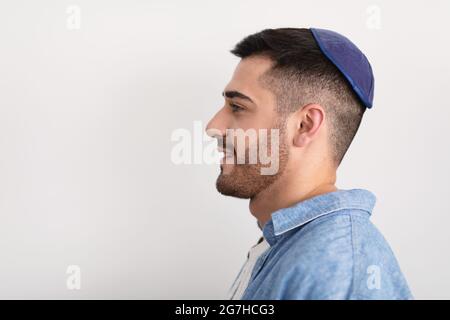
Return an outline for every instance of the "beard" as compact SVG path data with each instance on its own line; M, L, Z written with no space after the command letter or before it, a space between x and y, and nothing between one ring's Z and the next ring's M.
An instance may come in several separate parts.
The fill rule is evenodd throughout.
M221 172L216 181L216 187L219 193L229 196L245 199L250 199L254 197L277 181L283 173L289 158L288 147L285 132L285 121L278 121L279 125L273 128L279 130L278 159L272 160L278 162L278 169L274 175L267 175L261 174L261 169L268 166L261 163L259 156L256 164L252 164L246 162L242 164L237 164L235 160L233 164L226 164L226 166L230 166L228 172L224 174L224 165L221 165ZM266 145L266 150L271 150L271 139L269 137ZM248 159L249 149L247 148L245 152L245 158ZM236 160L236 153L233 147L235 158Z

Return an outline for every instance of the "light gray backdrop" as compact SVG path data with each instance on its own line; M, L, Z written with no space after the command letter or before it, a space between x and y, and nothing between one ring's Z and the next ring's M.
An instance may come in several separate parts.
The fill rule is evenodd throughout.
M317 27L335 29L351 39L368 55L376 76L375 105L366 114L361 128L338 173L338 188L368 188L379 198L372 218L390 243L417 298L450 298L450 265L449 138L450 48L446 33L450 28L450 1L229 1L48 0L34 1L2 0L0 4L0 298L189 298L224 298L247 253L260 234L244 200L222 197L214 190L218 166L205 164L177 165L171 161L171 133L180 127L192 131L195 119L205 124L223 103L221 94L238 60L228 52L236 42L247 35L269 27ZM69 265L82 273L72 274ZM70 282L75 274L80 282Z

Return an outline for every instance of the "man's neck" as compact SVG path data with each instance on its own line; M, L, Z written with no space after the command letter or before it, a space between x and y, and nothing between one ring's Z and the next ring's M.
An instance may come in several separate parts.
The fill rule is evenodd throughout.
M292 181L287 181L281 177L273 184L261 192L250 200L249 206L251 214L256 217L261 228L271 219L272 213L279 209L289 207L299 202L321 194L332 192L338 190L335 184L335 175L333 175L327 179L321 178L319 183L312 179L299 179Z

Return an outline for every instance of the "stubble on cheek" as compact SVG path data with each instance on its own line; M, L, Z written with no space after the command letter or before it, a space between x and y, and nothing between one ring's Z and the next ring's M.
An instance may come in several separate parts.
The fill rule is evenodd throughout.
M221 165L221 172L216 182L217 190L222 194L235 197L248 199L253 197L273 183L279 176L283 170L288 158L287 145L282 140L282 134L279 135L279 142L280 140L276 161L278 161L280 168L274 175L265 175L261 173L261 169L268 166L260 164L259 160L256 164L248 163L250 159L250 151L247 149L245 153L245 164L241 164L237 163L233 164L226 164ZM270 151L270 143L266 146Z

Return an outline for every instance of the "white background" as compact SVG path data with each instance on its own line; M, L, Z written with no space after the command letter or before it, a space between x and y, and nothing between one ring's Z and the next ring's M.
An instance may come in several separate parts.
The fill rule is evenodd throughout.
M450 29L450 1L444 1L162 1L112 0L34 1L2 0L0 4L0 298L164 298L209 299L224 298L247 253L260 234L246 201L220 196L214 187L218 169L215 165L174 165L171 160L171 133L178 128L193 129L193 120L201 120L204 125L223 103L221 93L239 60L228 52L242 37L266 28L287 27L316 27L332 29L349 37L365 52L372 64L376 78L374 107L366 113L359 131L338 173L338 188L367 188L378 197L372 219L389 241L416 298L450 298L450 206L449 195L450 161L448 124L450 119L450 48L447 34ZM81 290L68 290L66 269L70 264L81 267ZM73 27L69 5L76 5L82 11L79 29Z

